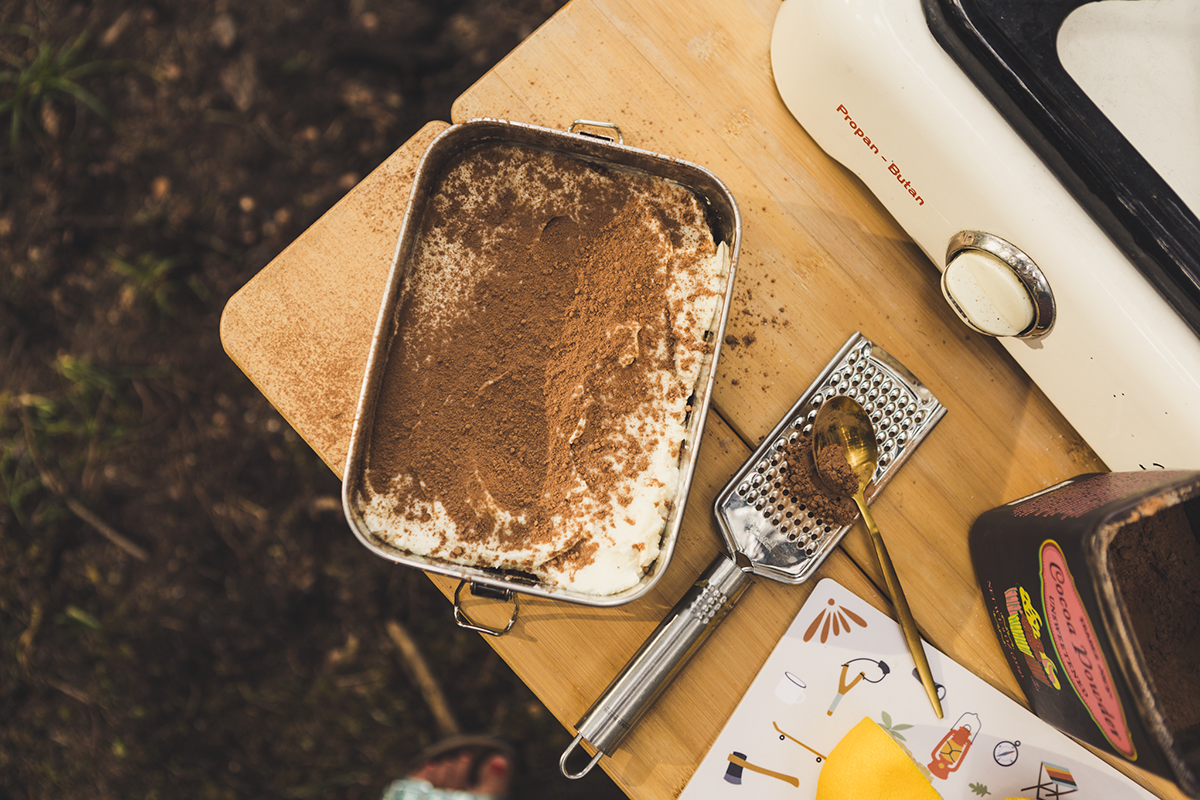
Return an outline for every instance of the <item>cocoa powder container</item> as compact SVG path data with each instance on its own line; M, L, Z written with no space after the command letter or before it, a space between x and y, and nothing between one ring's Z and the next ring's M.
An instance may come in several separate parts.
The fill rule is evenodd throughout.
M1200 797L1200 538L1200 471L1148 471L1144 472L1085 474L981 514L969 532L972 560L1000 645L1034 713L1073 737L1175 782L1189 796Z

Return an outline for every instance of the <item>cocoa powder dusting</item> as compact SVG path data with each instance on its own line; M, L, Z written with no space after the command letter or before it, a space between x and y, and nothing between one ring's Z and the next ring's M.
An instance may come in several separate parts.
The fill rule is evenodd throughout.
M822 472L818 472L814 459L812 434L803 434L779 447L787 468L783 473L783 483L797 505L808 510L811 516L839 526L851 523L857 514L857 506L852 498L858 480L845 461L844 451L839 445L822 453ZM837 477L837 486L828 486L821 478L822 473ZM841 470L835 465L840 460Z
M1189 521L1184 503L1176 505L1123 526L1108 548L1109 566L1120 595L1130 616L1136 639L1145 660L1155 691L1169 727L1177 734L1200 725L1200 690L1196 682L1196 670L1200 663L1200 543L1197 531Z
M672 370L680 336L694 349L704 348L703 331L675 331L677 311L667 289L670 272L697 268L673 253L688 226L698 224L692 205L680 203L684 190L554 154L501 144L473 149L449 169L426 211L380 392L366 473L373 492L394 496L396 512L415 517L422 504L441 503L467 545L500 536L502 548L517 550L536 542L555 542L558 565L583 565L593 560L598 544L586 540L584 526L572 523L581 481L601 506L594 513L616 515L606 504L617 478L648 463L646 433L627 429L627 420L657 396L662 370ZM675 385L666 394L676 400L689 396L693 387ZM497 508L516 516L511 525L497 525ZM397 492L394 476L409 477L407 488ZM529 571L536 565L513 562L502 566ZM471 552L457 555L472 564Z

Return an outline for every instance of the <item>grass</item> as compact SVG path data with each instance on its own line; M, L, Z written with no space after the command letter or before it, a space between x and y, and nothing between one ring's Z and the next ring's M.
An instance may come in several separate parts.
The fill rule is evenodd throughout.
M144 253L128 261L115 255L107 255L108 266L124 279L128 288L138 301L147 303L157 308L160 313L166 316L173 315L172 299L179 289L182 282L176 279L183 259L176 256L161 256L154 253ZM189 287L198 295L203 295L201 288L193 283Z
M19 524L26 525L29 520L25 508L27 499L42 488L42 480L30 456L19 411L29 403L46 402L45 398L31 397L27 395L15 397L6 393L0 396L0 497L11 511Z
M106 121L110 121L110 114L100 99L82 84L88 77L102 71L118 71L138 68L136 64L127 61L83 60L83 50L89 39L89 33L84 31L57 46L39 36L33 28L25 25L4 27L3 33L24 38L29 43L20 54L0 49L0 59L8 68L0 71L0 120L7 119L10 146L15 153L26 133L39 143L44 142L52 132L49 114L55 101L68 99L89 109Z
M26 503L42 489L55 490L47 481L63 475L70 484L84 476L107 448L120 445L125 440L132 408L121 402L124 387L129 384L129 378L95 365L88 360L65 353L57 357L52 366L62 379L61 390L52 394L0 394L0 496L21 524L33 522ZM54 463L44 463L42 454L48 454Z

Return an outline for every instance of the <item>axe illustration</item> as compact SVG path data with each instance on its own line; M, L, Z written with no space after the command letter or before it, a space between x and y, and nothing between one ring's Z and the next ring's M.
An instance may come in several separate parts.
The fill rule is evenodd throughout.
M728 756L729 765L725 774L724 779L731 784L740 785L742 781L743 769L748 769L788 783L798 788L799 784L798 778L763 768L753 764L745 760L746 755L735 751Z

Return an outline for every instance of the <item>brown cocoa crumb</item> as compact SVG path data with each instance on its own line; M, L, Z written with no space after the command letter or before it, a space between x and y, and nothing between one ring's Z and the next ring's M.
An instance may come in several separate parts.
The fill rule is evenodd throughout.
M856 494L858 487L858 476L850 466L847 460L845 449L836 443L822 449L818 455L814 450L816 473L824 485L836 493L852 497Z
M596 541L577 541L573 546L560 554L549 562L549 566L571 573L575 570L592 562L600 546Z
M857 481L844 459L844 452L840 456L844 467L853 483L847 481L845 473L838 473L838 486L828 488L817 471L813 453L812 438L810 434L804 434L781 446L780 452L786 463L786 470L783 474L783 481L795 504L806 508L825 522L841 526L852 522L858 512L856 503L852 499L853 489L857 488ZM832 457L840 457L827 451L823 455L822 464L828 463Z

